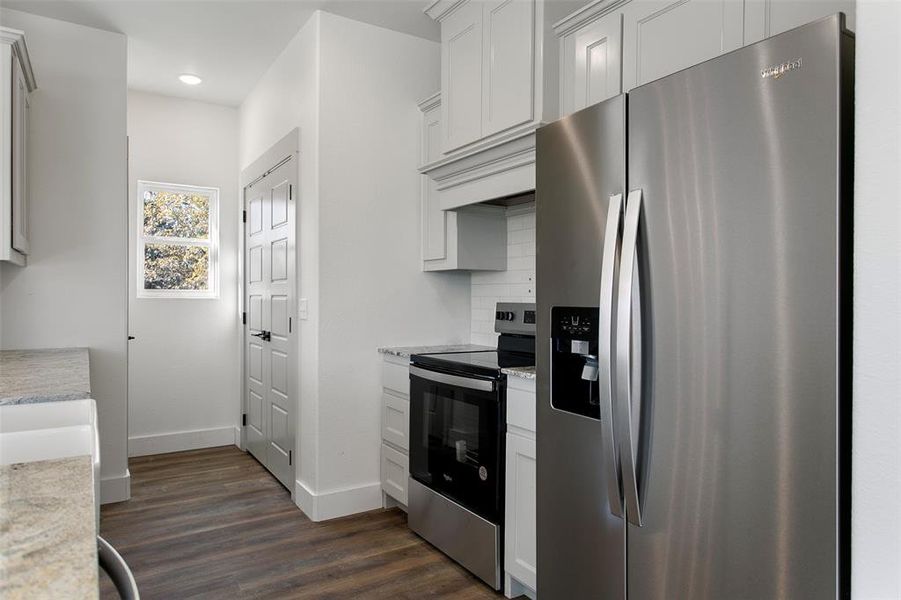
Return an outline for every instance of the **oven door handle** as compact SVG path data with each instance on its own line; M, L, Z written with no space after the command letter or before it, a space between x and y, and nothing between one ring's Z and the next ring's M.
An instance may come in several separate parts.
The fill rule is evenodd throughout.
M410 366L410 374L423 379L439 383L480 391L491 392L495 392L495 382L490 380L476 379L453 375L424 369L414 366Z

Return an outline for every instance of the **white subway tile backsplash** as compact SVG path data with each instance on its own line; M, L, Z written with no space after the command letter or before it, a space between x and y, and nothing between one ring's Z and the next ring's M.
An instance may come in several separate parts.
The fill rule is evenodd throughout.
M532 203L509 208L507 214L508 245L507 250L507 270L499 272L483 272L473 273L471 279L471 342L477 344L496 345L497 335L494 331L494 310L497 302L535 302L535 207Z

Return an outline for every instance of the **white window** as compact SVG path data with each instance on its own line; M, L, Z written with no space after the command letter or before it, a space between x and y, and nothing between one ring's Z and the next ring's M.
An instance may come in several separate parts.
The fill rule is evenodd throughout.
M138 239L137 252L137 297L198 298L218 298L218 189L143 181L139 181L137 191Z

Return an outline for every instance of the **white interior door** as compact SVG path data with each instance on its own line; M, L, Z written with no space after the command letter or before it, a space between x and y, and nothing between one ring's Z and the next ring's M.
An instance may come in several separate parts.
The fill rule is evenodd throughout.
M295 215L296 163L292 158L269 172L263 177L245 188L245 296L246 318L244 335L245 345L245 440L247 450L279 479L288 489L293 489L294 473L294 439L296 362L295 325Z

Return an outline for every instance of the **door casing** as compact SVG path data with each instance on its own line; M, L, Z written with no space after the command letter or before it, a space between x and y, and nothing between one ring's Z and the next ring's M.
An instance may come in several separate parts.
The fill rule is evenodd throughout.
M246 189L270 173L288 166L291 170L289 178L292 184L293 191L288 203L288 225L290 229L288 261L289 276L292 280L287 309L288 316L291 320L291 330L288 339L289 357L287 377L287 393L290 403L288 423L288 434L291 439L293 482L287 483L283 481L294 499L298 470L299 455L297 439L299 407L298 399L299 381L299 327L297 311L298 286L296 249L298 248L297 229L299 186L299 129L295 128L242 171L240 179L241 204L238 210L242 213L239 219L239 275L241 283L238 318L242 323L241 350L241 406L240 448L247 451L247 435L245 421L248 410L248 390L247 386L248 364L246 351L249 333L248 324L243 323L242 318L250 309L246 306L247 282L245 231L247 225L243 218L243 211L247 209Z

